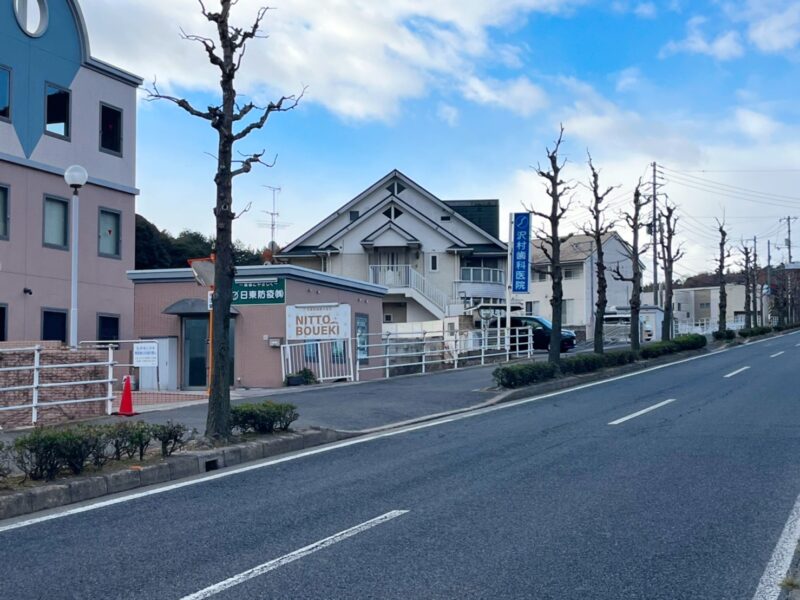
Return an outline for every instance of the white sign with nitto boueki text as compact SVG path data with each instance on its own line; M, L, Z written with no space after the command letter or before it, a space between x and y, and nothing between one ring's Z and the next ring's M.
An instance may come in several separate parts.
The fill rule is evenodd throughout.
M318 304L314 305L291 305L286 307L286 326L287 332L286 336L288 340L332 340L349 338L351 333L351 306L346 304Z

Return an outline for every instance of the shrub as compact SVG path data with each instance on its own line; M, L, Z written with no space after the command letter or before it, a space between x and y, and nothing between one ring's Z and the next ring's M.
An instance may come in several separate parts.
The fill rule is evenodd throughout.
M152 436L161 443L161 455L166 458L182 447L186 442L185 435L187 432L187 426L167 420L167 423L162 425L155 425L151 426Z
M579 374L591 372L601 369L607 365L604 355L594 354L582 354L563 359L560 364L560 369L563 374Z
M758 336L767 334L772 332L772 328L764 326L758 326L739 330L738 335L741 337L746 338Z
M708 340L704 335L698 334L687 334L677 336L672 340L678 347L680 351L700 349L706 347Z
M92 440L80 430L76 428L74 429L66 429L58 432L57 452L64 467L68 468L74 475L79 475L83 470L92 453Z
M10 448L4 442L0 441L0 482L3 482L8 475L9 475L11 471L10 462Z
M643 346L640 351L641 358L650 359L674 353L680 350L680 346L674 341L659 341Z
M492 376L500 387L509 388L517 388L555 378L559 368L553 364L545 362L537 362L535 363L528 363L502 366L495 369Z
M109 426L103 425L96 426L88 425L78 426L77 429L84 438L88 447L88 460L95 468L99 468L106 464L111 457L108 452L109 448Z
M612 351L606 352L603 356L605 357L606 365L610 367L615 366L620 366L633 363L638 359L638 353L631 350L618 350L616 351Z
M722 331L715 331L711 334L715 340L720 341L726 340L728 341L736 339L736 331L729 329Z
M111 444L114 450L113 455L116 460L121 460L124 456L130 459L138 454L140 460L143 460L144 455L152 439L152 433L150 425L141 421L135 422L122 421L114 424L109 427L108 432Z
M266 402L261 404L245 404L233 407L231 412L232 426L238 429L243 433L250 431L261 434L272 433L279 415L275 404L270 402Z
M61 441L62 431L38 427L28 434L18 437L13 443L13 455L16 466L29 478L33 480L51 480L55 478L64 466L64 462L61 452Z
M275 424L275 427L282 431L288 431L292 423L299 418L299 413L296 412L296 406L291 404L286 403L284 404L278 404L278 417Z

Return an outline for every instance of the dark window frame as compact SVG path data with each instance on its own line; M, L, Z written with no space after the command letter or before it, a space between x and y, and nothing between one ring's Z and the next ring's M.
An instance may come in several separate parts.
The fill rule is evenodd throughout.
M99 121L99 134L98 147L100 152L121 158L123 157L124 145L124 113L123 109L106 102L101 101L99 104L99 113L98 117ZM120 121L119 124L119 151L114 150L103 146L103 108L107 108L118 112Z
M43 195L42 210L42 246L46 248L68 251L70 250L71 234L71 218L70 203L69 199L48 194ZM45 236L46 206L48 200L59 202L65 205L66 209L65 230L65 245L52 244L46 241Z
M13 71L11 67L7 65L0 64L0 71L6 71L8 74L8 116L0 115L0 121L5 122L11 123L13 116L12 96L13 84Z
M430 260L430 272L439 272L439 254L429 254Z
M70 324L69 321L69 313L68 309L64 309L42 306L40 312L40 336L43 341L44 339L44 319L45 313L55 313L64 314L65 318L64 335L63 343L66 344L70 334L69 329Z
M122 211L104 206L99 206L97 216L97 230L98 238L97 247L98 257L107 258L121 260L122 254ZM116 254L103 253L100 248L101 235L100 226L100 217L103 212L116 215L118 219L117 231L118 237L117 241L118 249L118 253Z
M5 225L6 233L4 234L0 233L0 241L10 241L10 222L11 220L10 215L11 211L10 206L11 202L10 185L0 182L0 190L5 191L5 216L0 212L0 221L5 221Z
M353 222L360 218L360 212L357 210L350 210L349 213L350 222Z
M0 309L3 309L4 313L4 318L0 320L0 342L8 341L8 332L9 312L9 308L8 304L4 303L0 303Z
M43 127L45 135L58 139L66 141L71 141L72 123L72 113L71 90L65 87L49 81L45 81L44 98L45 102L44 107L44 112ZM66 136L55 132L48 131L47 114L47 104L49 96L48 91L50 87L66 92L68 98L67 113L66 128L65 126Z
M97 341L117 341L120 339L121 319L121 315L112 313L97 313L96 318L96 337ZM104 339L101 335L101 331L100 322L102 318L111 318L116 319L117 323L117 337L113 339Z

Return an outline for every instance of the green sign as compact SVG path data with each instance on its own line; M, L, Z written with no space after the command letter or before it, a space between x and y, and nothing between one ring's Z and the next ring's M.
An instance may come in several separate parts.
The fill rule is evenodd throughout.
M285 279L277 279L242 281L235 281L233 287L232 305L261 305L284 304L286 299L285 284Z

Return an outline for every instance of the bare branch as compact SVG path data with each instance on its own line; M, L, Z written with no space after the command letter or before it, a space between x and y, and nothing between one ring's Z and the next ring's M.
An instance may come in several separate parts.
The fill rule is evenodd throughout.
M193 116L210 121L214 121L215 117L214 111L219 109L219 107L209 107L208 111L204 112L197 109L193 106L185 99L171 96L165 94L161 94L158 88L155 78L151 89L147 89L147 101L162 100L166 100L175 104Z
M272 112L286 112L295 109L307 90L307 86L304 86L302 92L297 96L284 96L276 103L271 102L262 112L260 118L244 127L241 131L233 135L233 140L236 141L243 139L253 131L263 128ZM289 103L284 107L285 101Z
M231 162L242 165L239 168L231 171L231 177L234 178L245 173L249 173L252 169L253 165L260 164L266 167L270 168L274 166L277 160L277 154L271 163L264 162L262 159L266 152L266 150L262 150L261 152L247 156L242 160L235 160Z

